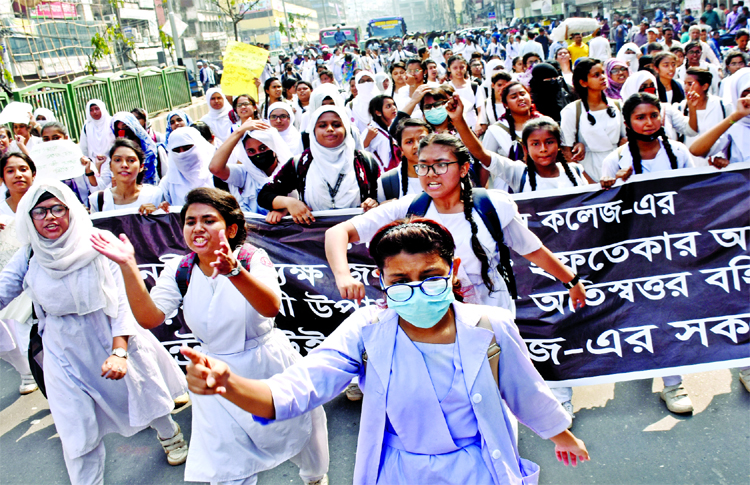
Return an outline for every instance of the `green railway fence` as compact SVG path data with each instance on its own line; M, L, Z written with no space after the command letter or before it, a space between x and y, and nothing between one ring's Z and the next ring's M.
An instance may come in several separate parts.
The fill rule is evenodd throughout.
M11 100L30 103L35 108L44 107L53 111L58 119L67 126L73 139L78 141L86 119L85 106L92 99L99 99L105 103L110 114L122 111L130 111L137 107L143 108L152 117L162 112L190 105L192 101L191 93L186 69L182 67L169 67L164 69L148 68L114 73L106 75L84 76L66 84L41 82L13 91L11 99L5 92L0 92L0 107L4 108Z

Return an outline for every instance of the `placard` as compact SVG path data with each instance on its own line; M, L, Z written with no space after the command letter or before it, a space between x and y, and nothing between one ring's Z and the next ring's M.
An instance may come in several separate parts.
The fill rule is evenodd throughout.
M37 170L37 177L59 180L66 180L84 175L84 168L81 162L82 154L79 146L69 139L38 143L31 149L29 154L36 166Z
M234 41L229 41L223 59L224 67L221 82L222 93L231 96L237 96L243 94L248 94L258 101L258 90L254 82L255 78L260 78L269 56L269 51L264 49L240 42Z

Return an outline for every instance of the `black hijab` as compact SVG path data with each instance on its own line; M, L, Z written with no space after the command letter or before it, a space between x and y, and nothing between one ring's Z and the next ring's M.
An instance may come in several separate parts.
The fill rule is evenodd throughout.
M538 112L553 119L559 124L561 119L560 113L565 106L571 102L572 97L560 72L551 65L547 63L541 63L535 65L532 71L532 77L530 81L530 87L532 98Z

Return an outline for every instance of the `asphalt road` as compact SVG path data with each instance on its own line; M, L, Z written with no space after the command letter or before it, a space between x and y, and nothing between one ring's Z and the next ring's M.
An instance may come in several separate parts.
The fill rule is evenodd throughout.
M750 395L739 382L736 370L722 370L685 376L685 383L695 406L694 415L685 417L671 415L659 399L661 379L574 388L573 401L577 414L572 431L587 444L592 461L576 468L566 468L555 460L552 442L543 440L521 425L519 436L520 454L542 466L540 484L750 484ZM0 484L68 484L68 480L59 439L45 399L39 392L20 397L16 391L21 379L9 364L0 360ZM155 430L146 430L130 438L113 435L105 437L107 453L105 480L106 484L183 484L183 466L170 467L156 439ZM324 407L327 411L331 462L329 476L331 485L351 483L355 457L360 404L349 402L342 394ZM297 468L288 462L259 475L260 485L301 484ZM173 415L186 434L190 435L191 407L187 406Z

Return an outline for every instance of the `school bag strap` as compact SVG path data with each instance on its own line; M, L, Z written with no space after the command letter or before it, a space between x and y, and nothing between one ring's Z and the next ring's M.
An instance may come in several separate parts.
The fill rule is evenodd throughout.
M519 193L523 191L523 188L526 182L528 173L528 167L524 167L523 173L522 173L520 181L519 189Z
M512 160L523 160L523 155L524 153L521 147L522 141L515 132L511 133L509 126L506 125L498 121L494 124L507 133L511 137L512 144L507 157Z
M102 190L103 191L98 191L97 196L97 203L98 211L101 212L103 211L104 201L104 191Z
M355 150L355 156L354 163L355 173L360 189L361 201L364 202L367 198L371 198L377 201L377 183L380 173L379 167L375 159L370 153L363 151Z
M505 283L513 299L517 299L518 295L515 279L511 264L510 251L505 243L502 228L495 208L486 189L480 188L472 188L474 208L477 211L485 226L492 236L496 243L500 254L500 262L497 268ZM432 200L428 194L424 192L412 201L407 211L407 216L415 216L424 217Z
M385 200L398 199L400 191L399 176L400 169L398 167L393 169L386 172L381 178L382 185L385 195Z
M576 110L575 121L575 143L579 143L580 118L582 114L582 103L580 99L575 101Z
M196 253L192 252L183 257L180 261L175 276L176 282L181 295L184 298L187 292L192 272L196 259ZM244 243L241 247L237 257L238 261L249 272L252 258L257 250L257 248L248 243Z
M499 357L501 352L501 348L497 343L494 331L487 315L482 315L477 325L477 327L489 330L492 334L492 338L487 351L487 358L496 384L499 388Z

